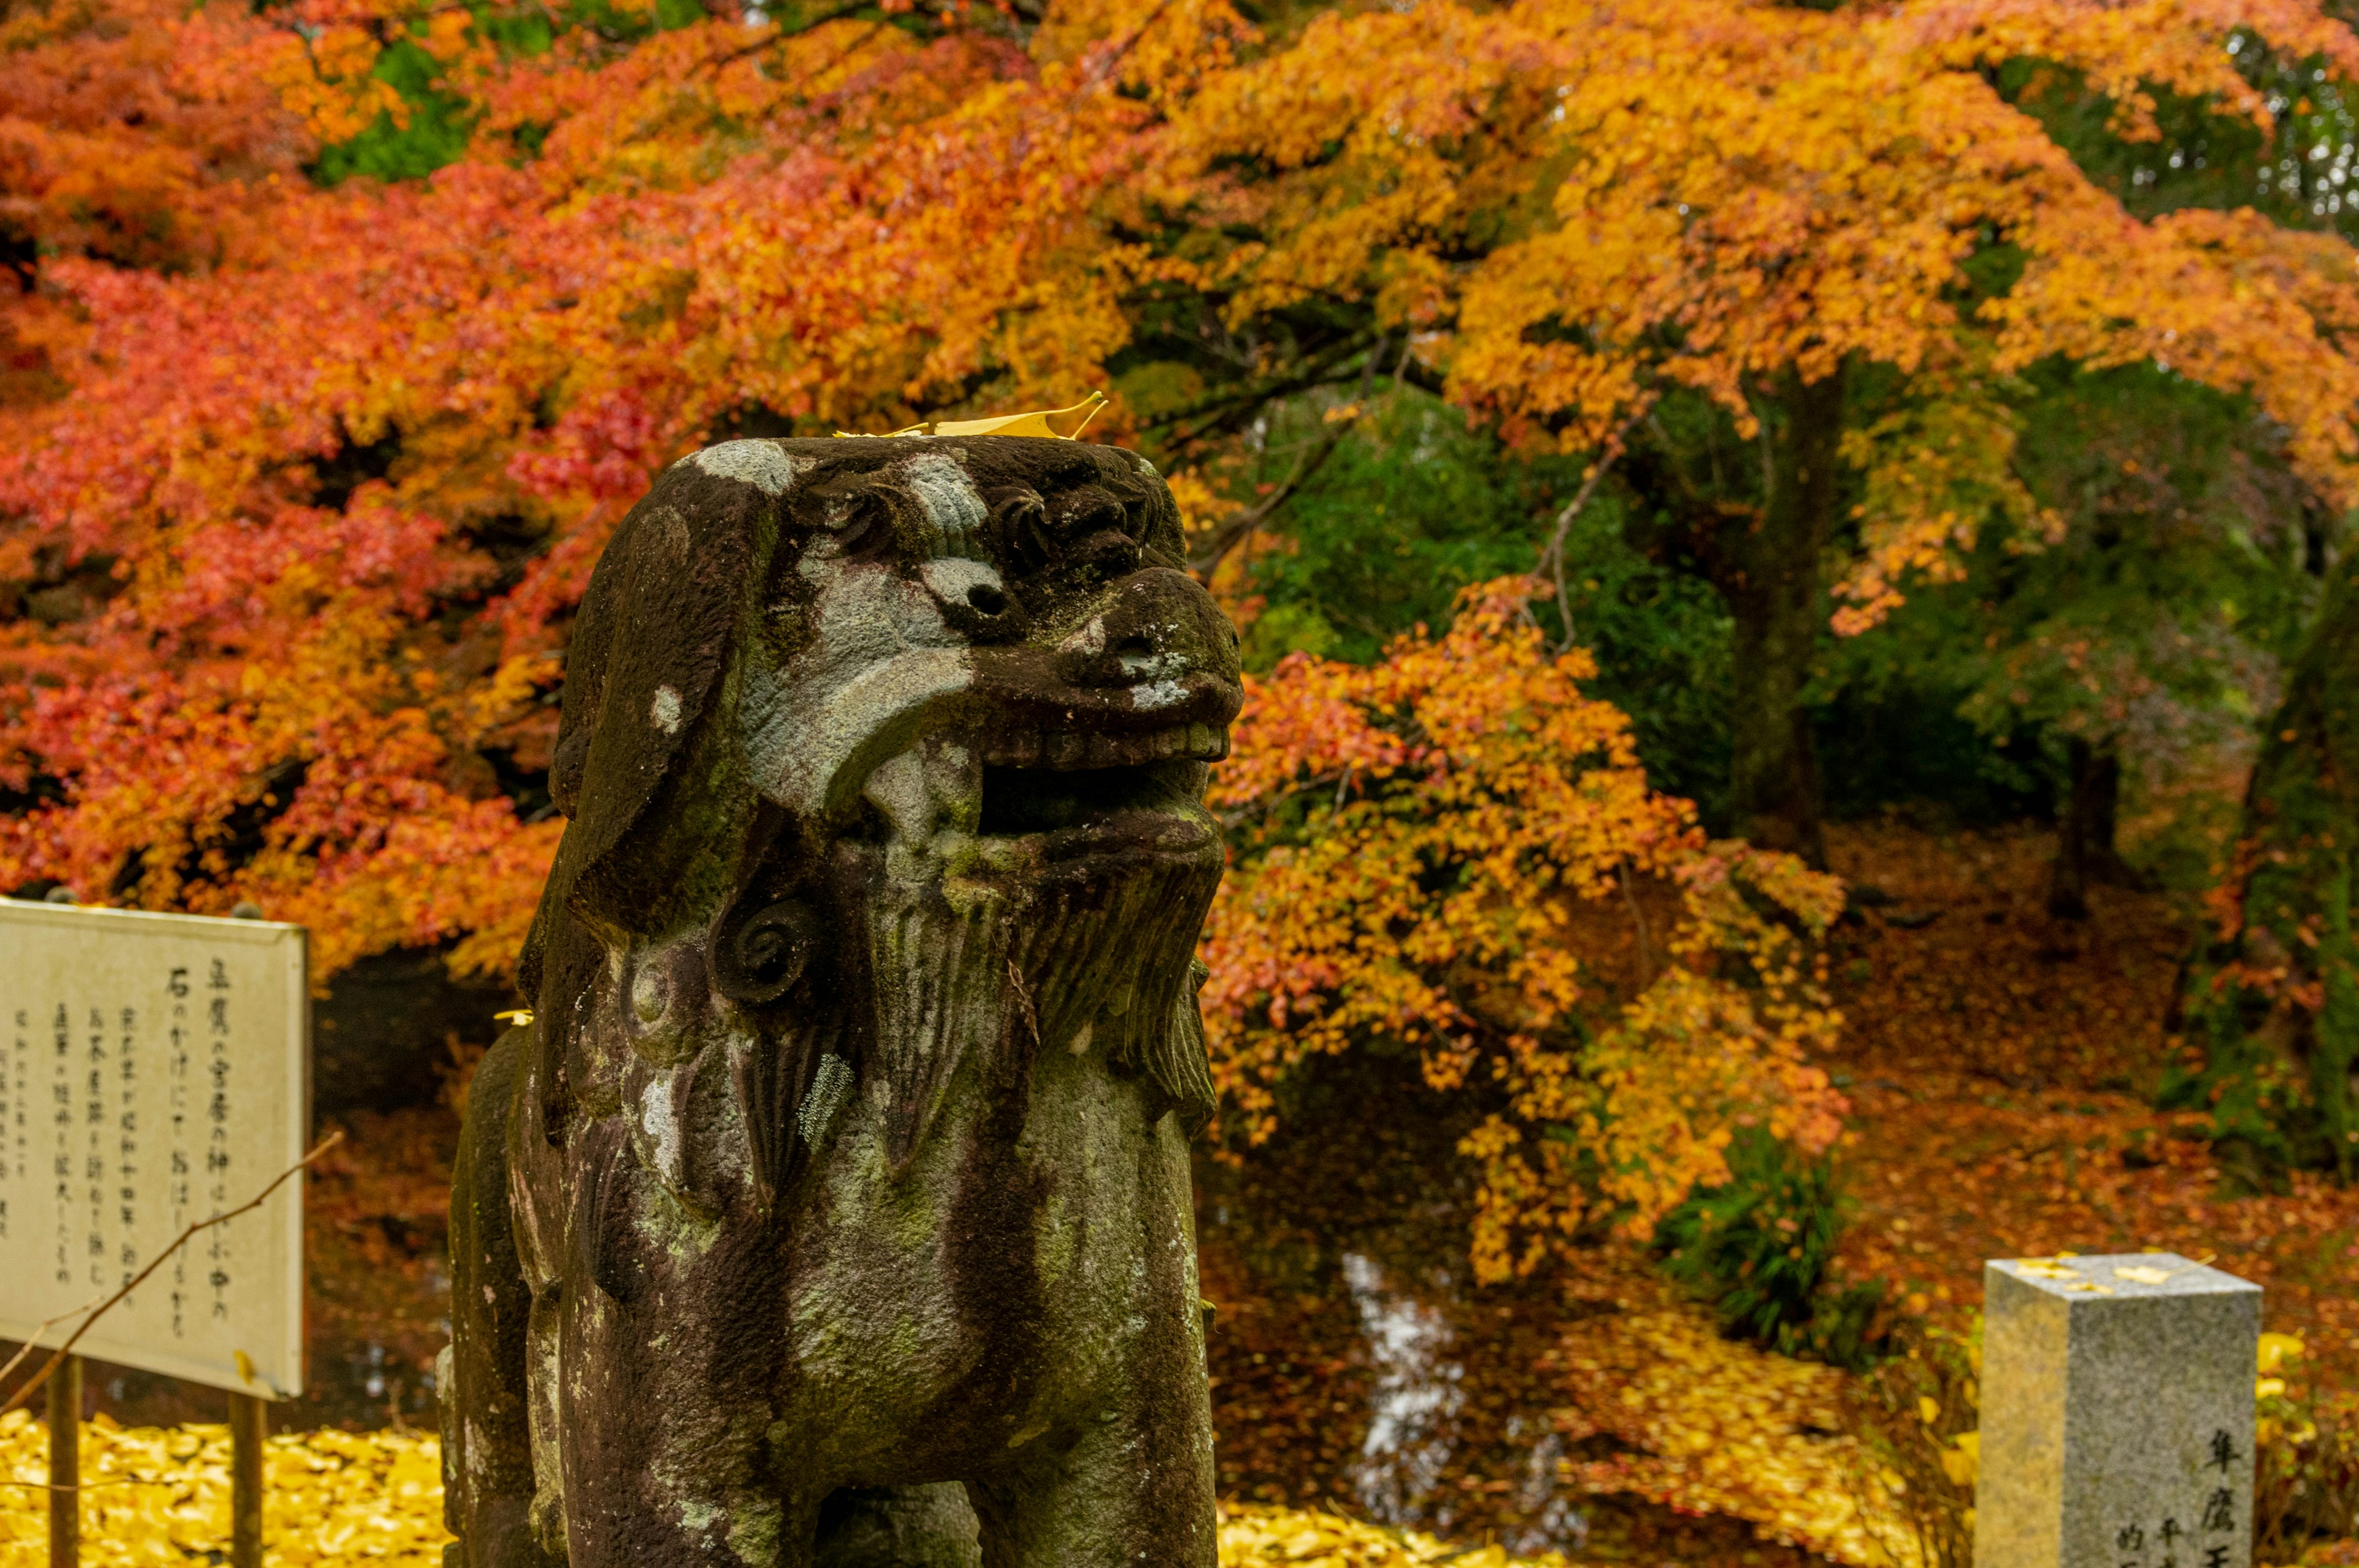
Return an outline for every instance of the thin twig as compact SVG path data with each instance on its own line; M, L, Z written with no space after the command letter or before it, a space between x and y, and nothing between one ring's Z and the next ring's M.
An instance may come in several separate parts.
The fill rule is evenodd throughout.
M840 65L868 45L889 23L881 21L872 25L864 31L847 43L832 57L788 85L788 92L797 92Z
M716 70L797 38L805 36L828 23L848 16L860 8L866 0L854 0L850 4L842 5L817 16L804 21L791 29L781 27L770 35L739 48L716 56L710 56L701 63L700 69Z
M45 1320L36 1327L19 1351L0 1368L0 1384L38 1348L38 1337L54 1325L78 1314L96 1308L103 1299L103 1293L76 1307Z
M1564 548L1571 526L1584 509L1623 448L1623 439L1641 414L1634 410L1610 436L1577 492L1557 516L1549 543L1540 557L1552 568L1559 608L1565 632L1558 652L1567 652L1572 647L1574 633L1565 572Z
M1651 985L1652 976L1651 946L1646 920L1632 886L1633 873L1626 858L1621 865L1619 880L1634 923L1638 948L1640 991Z
M1104 81L1112 75L1114 68L1125 59L1150 27L1161 18L1169 6L1171 0L1158 0L1158 4L1121 43L1098 60L1092 62L1089 78L1093 84Z
M55 1492L78 1492L112 1487L137 1484L171 1485L171 1482L148 1477L126 1476L96 1481L68 1484L16 1480L0 1481L0 1487L46 1490Z
M201 1231L259 1207L280 1186L343 1140L344 1133L340 1130L332 1132L309 1152L280 1173L244 1206L191 1224L134 1278L96 1307L45 1363L38 1373L0 1406L0 1416L22 1406L64 1362L78 1341L100 1317L131 1293L176 1252Z
M1021 1013L1031 1032L1036 1046L1043 1044L1037 1015L1031 997L1014 957L1010 956L1006 961L1009 979Z
M1200 581L1209 583L1226 556L1244 543L1320 469L1356 423L1346 418L1327 427L1324 435L1297 460L1291 472L1266 496L1250 507L1239 510L1216 526L1203 554L1189 561L1190 568Z

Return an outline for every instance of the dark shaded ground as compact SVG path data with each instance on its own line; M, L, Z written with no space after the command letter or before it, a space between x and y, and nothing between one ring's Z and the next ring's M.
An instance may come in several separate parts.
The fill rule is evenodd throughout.
M1600 1309L1561 1272L1507 1287L1473 1288L1465 1265L1472 1193L1454 1147L1460 1129L1443 1120L1411 1064L1339 1060L1325 1065L1314 1099L1277 1140L1243 1161L1199 1159L1200 1248L1204 1293L1218 1305L1211 1357L1223 1496L1325 1508L1511 1551L1578 1550L1587 1561L1800 1566L1809 1554L1759 1541L1749 1526L1731 1519L1689 1517L1626 1498L1582 1498L1558 1476L1560 1459L1603 1457L1603 1452L1569 1450L1556 1431L1567 1393L1543 1368L1567 1323Z

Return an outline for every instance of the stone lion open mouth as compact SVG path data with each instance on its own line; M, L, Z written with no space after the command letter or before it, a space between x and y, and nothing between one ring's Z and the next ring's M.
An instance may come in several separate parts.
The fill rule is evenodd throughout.
M1182 761L1070 771L1008 766L984 768L980 835L1026 850L1043 868L1093 857L1156 856L1193 860L1219 853L1218 825L1200 804L1207 773L1201 762Z
M873 716L868 735L907 741L866 773L859 793L888 819L899 847L937 856L951 870L971 839L985 867L1005 871L1105 855L1194 856L1217 849L1217 827L1200 804L1210 764L1227 754L1227 725L1242 703L1233 634L1201 589L1177 570L1150 565L1117 579L1063 611L1059 627L1025 614L1026 579L1004 578L996 567L962 558L949 611L982 599L995 611L982 633L1027 632L946 658L922 643L858 674L847 688L908 694L906 705ZM842 748L841 771L815 794L842 800L877 742L855 734ZM898 638L916 643L931 607L902 599ZM829 580L832 592L875 603L878 584L849 574ZM938 622L953 634L966 631L953 613ZM919 574L938 596L938 572Z

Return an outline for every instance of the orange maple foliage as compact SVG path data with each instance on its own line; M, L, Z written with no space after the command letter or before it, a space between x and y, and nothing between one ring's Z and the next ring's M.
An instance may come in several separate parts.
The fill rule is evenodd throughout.
M1761 1122L1814 1152L1832 1141L1844 1104L1804 1053L1828 1044L1841 1020L1826 1004L1810 950L1841 907L1840 884L1787 857L1704 841L1689 804L1648 790L1624 714L1578 690L1595 667L1586 653L1549 655L1525 607L1538 585L1510 579L1469 592L1446 635L1405 637L1371 667L1291 655L1267 680L1251 681L1235 732L1236 762L1217 777L1211 800L1231 821L1234 862L1207 925L1204 1005L1216 1080L1256 1141L1275 1128L1277 1087L1303 1060L1382 1037L1419 1047L1428 1084L1447 1091L1475 1078L1505 1087L1507 1111L1488 1117L1461 1145L1485 1172L1475 1230L1475 1265L1485 1279L1531 1271L1559 1239L1609 1217L1641 1237L1694 1185L1726 1182L1725 1150L1738 1126ZM1609 1000L1567 937L1571 904L1605 900L1644 875L1677 878L1685 905L1658 975L1586 1044L1591 1021Z
M36 212L34 228L59 250L8 323L70 392L0 414L11 440L0 470L0 579L58 585L79 600L0 630L14 695L5 720L12 784L51 779L63 800L0 823L0 881L55 878L87 896L218 910L244 896L317 929L324 970L383 946L457 937L460 968L503 966L518 945L560 823L519 821L485 756L545 769L567 621L608 532L657 469L747 407L817 426L900 423L981 376L1017 396L1081 381L1121 337L1106 287L1073 287L1062 254L1096 251L1086 200L1124 168L1145 110L1106 89L1107 40L1040 62L996 38L963 32L924 45L890 27L832 23L799 35L719 20L659 35L623 56L571 34L549 54L507 59L443 30L451 82L479 94L478 156L417 187L310 189L284 166L245 184L210 265L129 266ZM375 101L327 103L318 84L365 77L332 28L302 41L288 18L125 32L127 15L80 9L0 67L0 100L83 59L161 75L182 119L233 83L283 79L299 41L317 73L282 105L243 100L258 138L295 150L347 131ZM548 132L528 163L500 156L498 134L530 124ZM93 142L85 172L114 157Z

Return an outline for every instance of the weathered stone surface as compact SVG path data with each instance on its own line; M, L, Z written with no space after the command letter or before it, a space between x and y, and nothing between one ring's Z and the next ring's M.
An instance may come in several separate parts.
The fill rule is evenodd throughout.
M598 568L577 622L550 792L569 822L519 976L538 1021L501 1041L473 1092L453 1199L453 1336L443 1400L453 1568L905 1565L1212 1564L1212 1447L1185 1142L1212 1109L1191 949L1223 865L1219 830L1200 795L1240 701L1234 632L1181 567L1176 507L1149 464L1120 449L1032 438L729 442L676 464L624 522Z
M2261 1295L2260 1288L2171 1253L1995 1261L1986 1265L1975 1549L1976 1568L2249 1568L2251 1547L2256 1363Z

